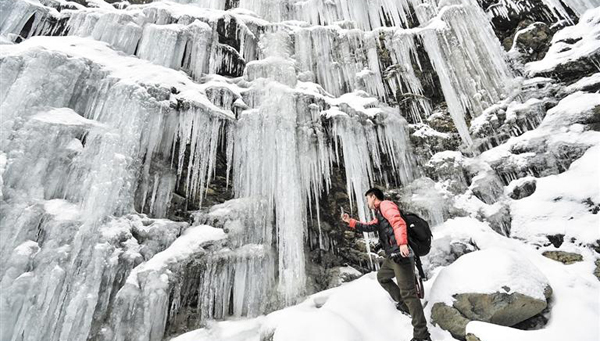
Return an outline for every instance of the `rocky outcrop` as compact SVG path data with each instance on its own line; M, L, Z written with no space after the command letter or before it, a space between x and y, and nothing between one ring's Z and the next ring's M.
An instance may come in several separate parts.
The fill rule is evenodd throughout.
M508 51L513 45L514 40L519 31L533 22L541 22L547 24L551 24L565 18L557 18L557 13L548 7L544 1L540 0L524 0L518 1L518 5L514 2L506 2L498 0L478 0L480 5L492 18L495 33L505 49ZM516 7L511 7L512 3Z
M546 251L542 253L542 255L553 260L560 262L567 265L582 261L583 261L583 256L577 253L568 252L562 251Z
M491 294L482 294L474 293L460 294L453 296L455 301L452 307L442 303L436 303L432 309L432 320L444 329L450 331L453 336L463 339L466 337L465 331L466 325L471 321L482 321L505 326L513 326L518 323L526 320L542 312L547 306L547 301L534 298L518 293L507 294L507 293L498 292ZM551 297L552 290L548 286L545 293L547 298Z
M513 41L512 50L519 53L521 61L525 63L542 59L549 49L549 43L554 33L550 28L549 25L543 22L537 22L525 21L520 24L524 24L527 26L516 33Z
M536 179L532 177L528 178L525 178L520 181L511 188L509 190L508 196L513 199L518 200L529 196L535 192L536 188Z

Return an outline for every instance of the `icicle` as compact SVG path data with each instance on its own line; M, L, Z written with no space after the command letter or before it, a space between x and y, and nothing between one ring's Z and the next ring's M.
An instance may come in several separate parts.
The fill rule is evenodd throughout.
M361 0L335 0L331 1L319 0L311 0L298 3L292 18L306 21L314 25L329 25L339 21L355 22L358 27L363 30L368 30L384 26L397 26L408 27L409 6L409 2L405 0L398 1L390 0L375 0L366 2Z
M175 69L179 68L184 57L186 42L182 37L182 33L185 28L181 25L174 24L170 25L145 25L136 55L141 58L152 62L156 64Z
M389 82L392 91L395 95L397 90L404 94L409 98L403 99L410 101L410 113L414 122L422 122L422 118L427 118L431 113L432 109L429 101L423 98L423 88L421 82L415 73L413 66L413 61L419 62L417 54L414 35L406 33L402 30L398 30L391 39L389 37L386 42L391 53L391 57L394 64L393 68L388 75L389 78L393 78L396 82Z
M513 76L505 61L505 54L482 11L475 2L470 1L466 4L445 7L439 15L444 26L434 29L426 29L422 31L421 36L424 46L439 77L443 92L451 115L464 143L468 145L473 145L465 119L467 111L474 117L478 116L490 104L501 99L509 92L513 82Z
M216 156L219 138L219 134L222 130L223 120L213 116L210 112L197 108L194 108L180 113L176 123L171 121L167 138L170 138L171 143L169 149L175 153L175 146L178 145L179 147L176 153L178 156L176 164L178 181L183 174L184 166L187 165L184 190L190 198L197 198L199 203L201 203L205 190L209 183L212 170L216 161ZM189 160L186 160L186 153L189 149Z
M596 8L600 6L600 1L596 0L570 0L565 2L558 0L542 0L543 3L549 8L555 11L558 15L572 24L574 24L566 8L573 10L577 16L581 16L586 10Z
M0 4L0 35L7 37L12 41L22 40L27 38L40 28L49 19L59 15L57 11L41 5L41 4L33 2L15 0L13 1L3 1ZM29 26L28 30L25 26ZM21 36L23 34L26 36Z
M236 140L234 144L234 158L233 162L234 188L237 197L265 198L268 204L267 210L275 209L279 262L279 292L285 305L292 303L303 290L306 278L304 267L303 245L306 222L306 202L302 195L298 164L295 106L291 95L275 83L270 83L264 86L264 93L259 109L248 110L243 113L236 130Z
M301 71L307 71L314 76L313 81L319 84L327 91L333 95L338 96L356 89L361 88L378 97L385 98L386 94L381 77L379 65L376 41L376 36L370 35L363 37L363 32L358 30L341 30L330 27L318 27L298 30L295 35L295 55L299 63Z

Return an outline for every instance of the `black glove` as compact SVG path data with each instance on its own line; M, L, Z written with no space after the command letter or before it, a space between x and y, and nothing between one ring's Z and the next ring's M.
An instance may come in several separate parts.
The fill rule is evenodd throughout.
M394 262L399 263L400 263L400 262L402 258L402 257L401 253L397 252L399 253L392 253L390 256L390 260L391 258Z

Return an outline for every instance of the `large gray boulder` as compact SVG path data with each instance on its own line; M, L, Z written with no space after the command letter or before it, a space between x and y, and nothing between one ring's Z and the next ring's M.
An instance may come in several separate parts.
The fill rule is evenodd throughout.
M561 251L543 251L542 255L553 260L560 262L567 265L582 261L583 261L583 257L581 254L569 252Z
M466 325L472 321L482 321L505 326L511 326L528 319L542 312L547 306L547 301L552 294L552 290L546 278L532 263L510 250L498 248L491 248L466 254L440 272L432 287L432 322L449 331L453 336L464 340L466 336Z

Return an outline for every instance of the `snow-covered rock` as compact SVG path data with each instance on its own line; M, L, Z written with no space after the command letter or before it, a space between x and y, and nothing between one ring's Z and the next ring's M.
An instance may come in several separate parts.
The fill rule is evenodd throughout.
M480 251L472 252L461 257L440 272L433 283L429 304L433 304L432 311L432 322L449 331L456 337L464 338L466 334L465 328L470 321L483 321L506 326L512 326L536 315L545 309L552 292L548 279L530 262L521 258L518 253L500 248L491 248Z
M598 23L600 20L600 8L597 7L586 12L581 17L578 24L565 28L554 35L549 51L542 60L527 64L526 71L533 75L538 75L553 74L553 76L566 81L576 80L585 75L593 73L597 71L598 54L600 50L600 43L597 38L600 29Z
M509 197L516 200L524 198L529 196L535 192L536 188L536 177L526 177L512 181L506 188L505 191Z

